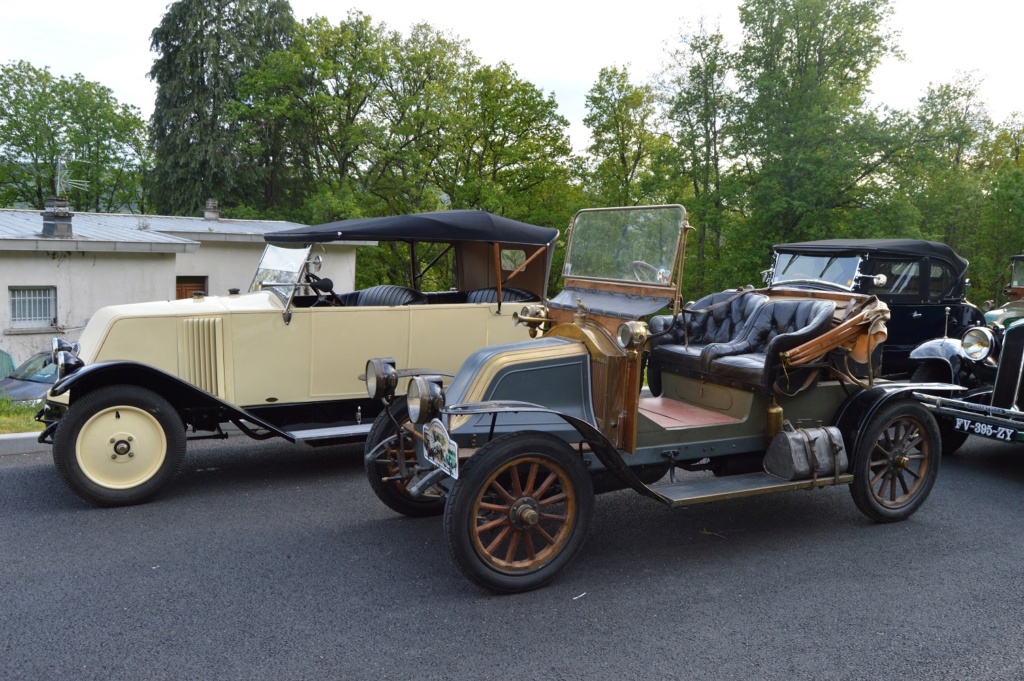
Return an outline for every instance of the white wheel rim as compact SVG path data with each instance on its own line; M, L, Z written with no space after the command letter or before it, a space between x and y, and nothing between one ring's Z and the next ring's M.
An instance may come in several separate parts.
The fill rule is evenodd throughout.
M84 475L95 484L111 489L128 489L140 485L153 477L164 463L167 452L167 441L162 426L149 412L130 406L118 406L102 410L91 417L81 428L76 443L76 456L78 464Z

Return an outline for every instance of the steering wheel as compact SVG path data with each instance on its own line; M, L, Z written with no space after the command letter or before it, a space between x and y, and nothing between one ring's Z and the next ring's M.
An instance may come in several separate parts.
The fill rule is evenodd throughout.
M635 260L630 265L633 275L637 281L651 283L657 282L658 274L658 268L642 260Z
M337 296L333 290L333 281L328 278L321 278L315 274L307 273L310 288L316 292L317 299L310 307L321 305L336 306ZM330 295L329 299L325 293Z

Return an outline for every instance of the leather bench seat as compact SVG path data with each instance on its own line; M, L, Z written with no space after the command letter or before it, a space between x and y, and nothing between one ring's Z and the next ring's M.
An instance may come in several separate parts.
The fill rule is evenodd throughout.
M655 396L661 394L661 370L690 375L698 375L704 372L704 353L711 346L731 343L743 337L747 325L761 307L767 303L769 297L755 292L730 290L709 295L691 304L678 317L674 326L672 316L656 316L651 321L652 347L648 369L648 384Z
M739 329L738 334L727 341L707 343L701 346L691 344L687 349L670 343L657 343L651 354L647 381L656 395L661 393L660 371L666 371L716 383L771 392L792 392L800 388L805 380L815 380L817 370L802 370L791 376L782 371L780 353L794 348L828 331L832 325L835 301L808 299L762 302L754 305L753 314L734 327ZM651 381L654 372L658 377Z

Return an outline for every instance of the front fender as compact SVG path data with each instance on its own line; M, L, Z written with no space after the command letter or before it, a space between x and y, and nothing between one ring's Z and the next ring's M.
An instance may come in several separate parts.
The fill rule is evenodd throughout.
M659 501L666 502L667 498L652 490L635 475L622 458L618 450L597 427L587 421L574 416L556 411L534 403L515 401L491 401L485 402L450 405L441 411L451 416L489 414L533 412L547 414L560 418L573 427L588 444L594 454L607 470L625 485L643 495Z
M202 425L215 427L215 423L221 423L242 419L294 442L294 438L261 419L173 375L146 364L129 361L110 361L87 365L56 382L50 392L51 396L57 397L66 393L70 395L69 406L82 396L98 388L110 385L137 385L156 392L170 402L186 421L196 426L188 417L189 412L202 411L215 417L204 419Z
M938 363L948 367L950 380L958 375L962 369L964 364L968 360L962 346L961 339L944 338L929 340L913 349L909 358L923 363L927 362Z

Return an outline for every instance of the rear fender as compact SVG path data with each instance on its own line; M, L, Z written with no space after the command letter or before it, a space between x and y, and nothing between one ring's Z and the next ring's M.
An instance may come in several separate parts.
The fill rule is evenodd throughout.
M943 392L947 394L964 390L960 386L937 383L911 383L907 382L876 386L858 392L850 396L838 409L831 424L838 427L843 436L848 453L852 457L862 444L863 434L866 426L875 415L888 405L899 400L911 398L913 392Z

